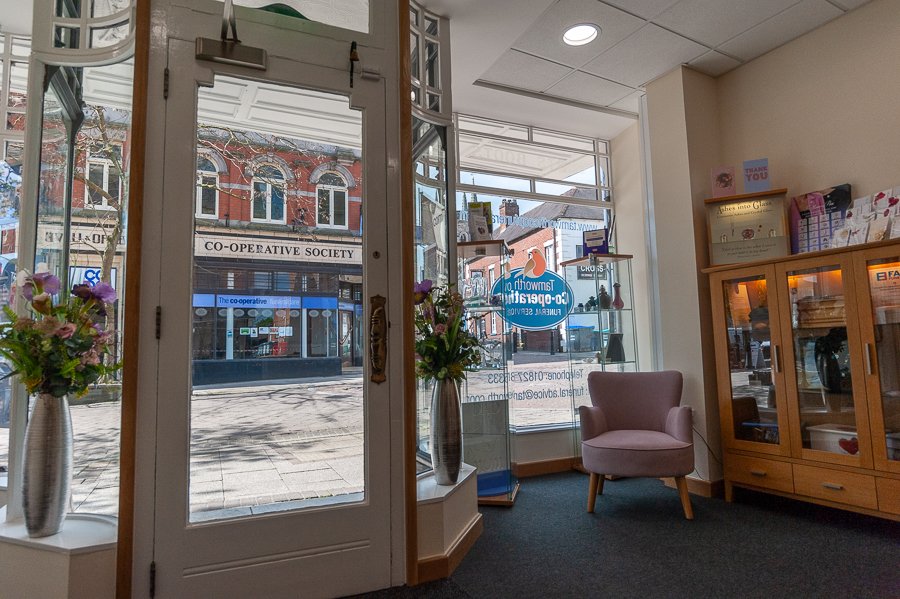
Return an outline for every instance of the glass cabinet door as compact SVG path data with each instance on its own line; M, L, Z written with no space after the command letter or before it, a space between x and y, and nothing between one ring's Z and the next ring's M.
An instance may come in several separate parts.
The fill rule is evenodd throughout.
M787 301L783 306L782 322L786 331L789 318L791 340L786 357L794 449L800 457L853 465L867 465L871 463L868 442L868 423L863 388L854 378L859 372L860 356L855 350L855 313L851 294L852 278L848 279L841 264L806 264L790 264L783 273L787 283Z
M774 290L768 283L775 269L766 269L772 272L759 272L733 278L729 275L713 279L714 289L719 288L722 304L715 306L725 317L717 319L716 342L719 367L720 393L728 402L722 406L722 428L729 433L734 447L787 455L790 449L780 424L786 416L785 406L780 405L778 358L777 313L769 308L774 305Z
M859 305L864 364L871 417L874 461L877 469L900 472L900 255L895 247L867 252L857 263L857 283L861 291ZM892 250L895 254L887 255Z

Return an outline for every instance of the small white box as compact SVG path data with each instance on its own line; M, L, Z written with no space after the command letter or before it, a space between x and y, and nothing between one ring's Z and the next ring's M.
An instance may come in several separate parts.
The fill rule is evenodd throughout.
M846 455L857 455L859 450L857 430L854 426L827 423L819 425L807 427L810 437L810 449Z
M886 438L887 456L888 460L896 460L900 461L900 431L895 433L887 433Z

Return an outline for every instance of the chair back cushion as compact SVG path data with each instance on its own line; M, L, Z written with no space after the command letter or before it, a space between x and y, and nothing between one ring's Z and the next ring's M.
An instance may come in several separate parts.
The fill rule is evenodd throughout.
M664 432L668 413L671 408L679 405L681 399L683 382L682 374L677 371L620 373L612 372L591 372L588 376L588 385L592 404L601 407L609 430L651 430Z

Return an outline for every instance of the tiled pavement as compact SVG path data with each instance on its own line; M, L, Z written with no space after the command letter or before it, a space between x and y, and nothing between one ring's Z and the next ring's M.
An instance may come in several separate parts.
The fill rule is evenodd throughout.
M237 385L225 388L199 388L194 392L191 408L192 429L190 506L196 520L241 515L294 507L294 502L319 503L362 492L364 475L363 468L362 375L356 373L332 379L299 380ZM75 475L73 483L73 506L76 511L112 514L117 512L120 403L110 402L71 407L75 440ZM558 377L569 370L569 363L557 357L553 362L512 365L507 389L515 400L524 393L534 393L522 401L511 401L513 426L572 422L572 396L545 396L568 387L568 381ZM502 396L505 387L494 372L471 373L469 391ZM574 369L583 371L576 380L576 392L595 365L578 365ZM8 437L0 430L0 465L6 462ZM542 372L541 383L528 381L529 372ZM428 398L421 397L419 411L428 409ZM427 418L421 418L422 434L427 435ZM588 398L575 396L579 404Z

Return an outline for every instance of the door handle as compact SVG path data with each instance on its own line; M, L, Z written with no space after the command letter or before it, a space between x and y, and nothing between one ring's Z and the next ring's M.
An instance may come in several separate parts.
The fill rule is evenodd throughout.
M872 344L866 342L865 347L865 353L864 351L866 374L868 375L872 375L874 371L873 371L872 348Z
M385 308L386 298L380 295L370 296L369 348L370 370L370 380L377 384L383 383L386 379L387 339L387 321Z

